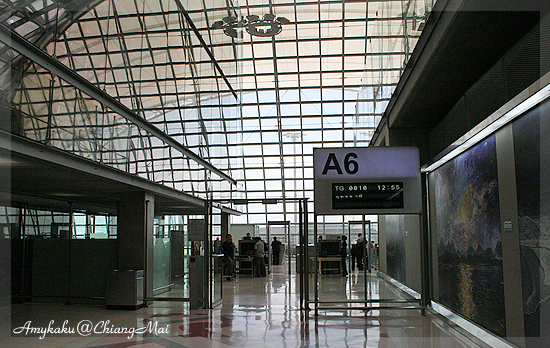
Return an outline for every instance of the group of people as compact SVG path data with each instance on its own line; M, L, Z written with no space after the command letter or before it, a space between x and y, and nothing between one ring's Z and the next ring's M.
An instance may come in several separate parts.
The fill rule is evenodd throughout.
M351 256L352 260L351 265L351 270L354 271L357 265L357 270L363 270L365 266L364 262L364 258L366 249L366 243L363 236L360 232L356 241L351 248ZM348 276L347 265L347 253L348 247L347 240L347 236L343 235L340 239L340 250L339 254L341 258L342 276Z
M358 270L362 270L369 265L369 254L373 257L371 264L376 262L378 257L379 245L372 242L368 243L365 239L361 233L359 233L355 244L352 245L351 250L351 254L352 260L351 265L352 271L355 270L356 265ZM374 264L373 267L377 267Z
M242 240L254 240L255 242L252 253L253 259L253 274L257 277L266 277L266 268L265 261L266 247L260 236L252 238L249 232ZM226 238L221 247L223 255L224 268L223 273L227 280L231 280L235 272L235 259L236 247L231 234L227 234ZM277 252L280 250L280 243ZM276 237L274 237L274 241L276 241Z
M255 240L252 254L253 258L253 274L257 277L266 277L266 272L265 258L266 252L266 244L262 241L261 237L252 237L249 232L242 240ZM236 247L232 239L232 235L227 233L226 238L221 247L224 260L224 275L229 281L235 273L235 259ZM357 270L363 270L365 266L364 259L366 248L366 241L360 232L356 241L351 248L351 270L354 271L357 265ZM339 254L341 258L342 276L348 276L347 265L347 256L348 251L347 236L344 235L338 239L341 240ZM272 265L280 265L280 260L281 242L274 236L271 244L272 252ZM322 236L319 236L319 241L322 241Z
M364 266L364 260L366 245L365 240L362 234L360 233L359 233L355 244L352 245L351 252L352 261L351 264L352 272L353 270L354 272L356 264L358 270L363 270Z

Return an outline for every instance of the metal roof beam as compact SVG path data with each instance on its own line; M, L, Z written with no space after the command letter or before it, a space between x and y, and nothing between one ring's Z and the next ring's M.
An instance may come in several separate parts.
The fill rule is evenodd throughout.
M230 82L223 71L222 67L218 63L212 52L192 20L180 0L176 0L176 4L179 9L185 18L187 22L198 39L201 45L205 51L211 59L212 63L218 71L223 79L236 100L238 100L238 97Z

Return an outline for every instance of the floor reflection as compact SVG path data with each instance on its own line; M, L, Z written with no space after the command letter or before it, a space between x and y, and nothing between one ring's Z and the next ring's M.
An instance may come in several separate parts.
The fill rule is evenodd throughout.
M213 310L190 311L187 304L179 302L156 302L148 307L135 311L107 311L102 307L53 305L49 304L25 304L13 306L12 325L21 325L30 320L46 324L48 320L76 322L80 320L95 322L109 320L114 327L142 327L149 324L169 328L169 334L144 333L136 335L130 339L122 334L95 334L85 337L74 335L67 337L51 335L42 340L36 337L8 337L4 331L0 343L7 341L1 346L20 347L49 346L58 347L263 347L479 347L474 342L433 314L422 316L418 310L373 310L369 311L341 309L321 311L316 318L311 311L307 319L304 312L299 310L299 299L297 277L293 274L289 276L285 266L273 266L272 272L265 278L242 276L223 283L223 303ZM405 294L374 274L368 276L366 282L363 274L356 271L345 277L334 275L324 275L320 276L319 293L320 299L363 299L366 291L370 298L407 298Z

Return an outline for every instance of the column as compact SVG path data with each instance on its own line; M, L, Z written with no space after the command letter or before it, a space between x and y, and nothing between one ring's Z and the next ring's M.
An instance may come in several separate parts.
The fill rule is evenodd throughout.
M153 242L154 220L154 195L144 192L129 192L123 196L119 204L117 224L117 232L119 244L119 270L143 270L145 283L145 297L153 297Z

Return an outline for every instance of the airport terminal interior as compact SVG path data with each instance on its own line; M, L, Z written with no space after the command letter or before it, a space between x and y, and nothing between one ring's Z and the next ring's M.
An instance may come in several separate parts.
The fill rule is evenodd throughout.
M535 348L548 346L550 331L550 3L535 0L0 0L0 346L5 347L476 347Z

